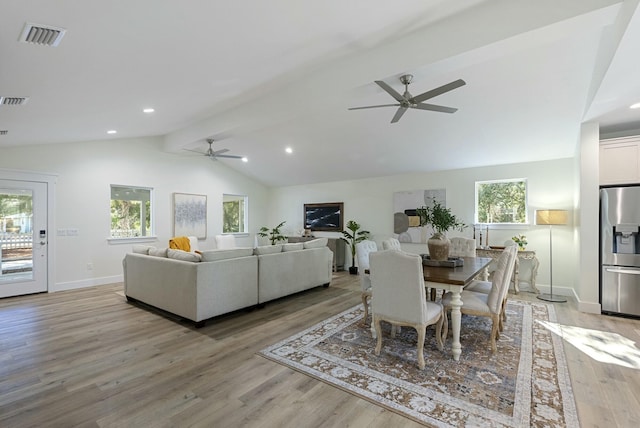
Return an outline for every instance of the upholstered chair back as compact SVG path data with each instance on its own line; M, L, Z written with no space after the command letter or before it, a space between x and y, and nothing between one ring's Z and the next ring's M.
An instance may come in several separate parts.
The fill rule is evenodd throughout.
M496 268L493 275L491 290L487 298L487 304L492 314L501 313L502 302L504 294L504 288L508 288L510 276L507 276L508 270L508 266L511 261L511 253L509 249L505 249L500 255L496 262Z
M455 257L476 257L476 241L475 239L460 237L454 237L449 239L451 243L450 248L450 256Z
M398 239L394 238L390 238L386 240L385 239L382 243L383 247L383 250L393 250L402 251L401 247L400 242Z
M360 283L362 291L368 291L371 287L370 277L369 274L365 274L365 269L370 269L370 264L369 259L370 253L377 251L377 244L373 241L369 240L365 240L356 244L356 253L357 261L359 269L359 275Z
M518 253L518 247L514 245L515 246L506 246L504 252L508 252L509 256L504 277L503 276L504 287L502 288L501 299L502 300L506 299L508 293L509 287L513 274Z
M432 314L428 314L425 291L422 262L422 258L418 255L411 254L393 250L384 250L370 253L370 260L372 295L372 313L379 315L383 318L394 319L402 322L419 324L426 323ZM435 305L433 310L441 310L441 306Z

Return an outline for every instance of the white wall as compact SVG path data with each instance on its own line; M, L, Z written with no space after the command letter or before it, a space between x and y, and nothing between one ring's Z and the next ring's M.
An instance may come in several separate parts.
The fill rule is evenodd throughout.
M357 221L366 229L372 232L373 239L379 243L393 234L393 192L426 189L446 189L447 206L468 225L473 225L475 200L475 181L518 178L526 178L528 182L529 225L502 229L491 229L489 235L490 245L501 245L516 234L526 234L529 244L527 249L536 250L540 263L537 280L543 291L549 282L549 227L534 225L534 210L549 208L574 210L576 163L571 159L537 162L404 175L271 189L272 201L268 222L274 225L285 219L285 233L296 234L303 226L303 203L344 202L345 221L352 219ZM574 224L566 226L556 226L553 230L553 278L554 292L573 293L572 288L577 280L577 256L574 244ZM471 226L463 232L450 232L449 236L461 235L471 237L473 232ZM315 233L319 235L332 235L328 233Z
M155 230L157 239L149 245L168 247L168 240L173 234L172 196L174 192L207 195L207 239L199 242L201 248L215 248L214 236L222 232L222 193L247 195L249 199L249 230L254 231L259 228L267 211L268 188L218 162L191 154L179 155L161 152L162 140L158 138L141 138L137 139L115 140L37 146L0 148L0 168L58 174L55 210L56 228L78 228L79 236L56 236L56 230L49 231L50 239L55 239L55 283L49 285L50 291L110 283L122 280L122 259L132 244L114 244L107 241L110 228L110 184L153 187ZM239 239L239 245L249 246L253 245L253 234ZM87 270L87 263L93 263L93 270Z

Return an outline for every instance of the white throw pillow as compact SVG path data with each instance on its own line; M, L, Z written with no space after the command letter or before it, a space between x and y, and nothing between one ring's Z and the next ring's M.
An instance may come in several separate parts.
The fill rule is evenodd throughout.
M304 246L302 242L298 243L289 243L283 244L282 252L294 251L303 250Z
M302 242L305 249L317 248L321 248L327 246L328 238L324 237L326 238L319 238L309 241Z
M200 262L201 258L199 254L182 251L183 250L168 249L167 254L167 258L178 260L190 262Z
M219 250L210 250L201 252L202 262L207 262L223 260L241 257L252 256L253 254L253 248L233 248L235 249Z
M142 254L148 255L150 250L152 249L156 250L156 247L152 246L136 244L132 246L132 251L133 253Z
M158 248L151 248L150 247L148 255L158 257L162 257L166 258L167 256L168 248L156 249Z
M218 249L229 249L236 248L235 241L235 236L233 235L216 235L215 237L217 250Z
M277 244L275 245L259 246L254 249L254 254L257 255L262 255L278 253L282 252L282 249L283 245L281 244Z

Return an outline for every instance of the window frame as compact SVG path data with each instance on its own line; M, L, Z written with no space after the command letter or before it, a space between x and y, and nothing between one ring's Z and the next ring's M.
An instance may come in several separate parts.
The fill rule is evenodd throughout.
M110 184L110 200L109 207L110 211L109 220L109 234L108 241L120 243L147 241L156 240L155 231L154 198L154 191L153 187L114 184ZM140 232L146 231L146 234L138 236L127 236L123 237L113 236L111 222L111 203L114 199L114 189L128 189L135 192L148 191L149 205L149 227L143 226L141 221ZM144 199L132 199L132 201L139 201L143 203L147 201ZM118 200L127 200L125 199L115 199Z
M248 205L249 204L247 195L239 194L227 193L223 193L222 202L222 234L234 235L237 236L241 235L244 236L248 236L249 234L248 229L249 231L248 212L249 212ZM225 209L225 203L230 202L237 201L243 200L243 211L242 216L239 216L239 226L244 226L243 230L239 227L239 232L225 231L226 222ZM225 200L229 198L232 200Z
M529 214L529 207L528 200L529 196L528 179L523 177L518 178L487 180L475 181L475 190L474 195L475 199L474 206L474 220L475 224L489 225L493 228L503 226L510 227L514 227L530 225ZM479 219L480 210L479 209L479 189L481 185L490 184L512 183L515 182L524 182L524 213L525 215L524 222L519 223L511 222L481 222Z

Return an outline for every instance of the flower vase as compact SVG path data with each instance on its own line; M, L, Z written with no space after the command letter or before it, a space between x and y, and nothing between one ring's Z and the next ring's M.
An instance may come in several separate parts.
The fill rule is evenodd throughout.
M448 260L449 256L450 246L450 241L444 234L435 233L427 242L429 254L431 260L440 261L444 261Z

